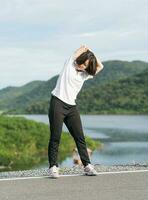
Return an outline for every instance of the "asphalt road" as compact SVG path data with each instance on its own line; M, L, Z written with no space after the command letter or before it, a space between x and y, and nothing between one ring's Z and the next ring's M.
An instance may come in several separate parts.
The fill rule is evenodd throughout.
M9 180L0 180L0 200L17 200L15 199L24 200L148 200L148 171L143 172L109 173L101 173L96 176L86 176L82 175L76 176L62 176L57 179L53 179L49 177L28 178L24 179L24 178Z

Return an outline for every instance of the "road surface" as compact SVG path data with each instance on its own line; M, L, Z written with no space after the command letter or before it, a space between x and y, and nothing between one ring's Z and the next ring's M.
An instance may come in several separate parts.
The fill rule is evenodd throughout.
M50 178L49 176L39 177L28 177L8 179L0 179L0 200L17 200L15 199L24 200L148 200L148 170L143 171L139 171L127 172L109 172L100 173L96 176L89 176L79 175L69 176L63 175L57 179Z

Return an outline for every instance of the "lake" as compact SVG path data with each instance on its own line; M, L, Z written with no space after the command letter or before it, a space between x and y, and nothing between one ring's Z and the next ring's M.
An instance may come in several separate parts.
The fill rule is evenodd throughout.
M91 158L91 162L94 164L110 165L121 164L148 163L148 115L81 115L82 122L84 134L92 137L93 138L99 138L104 144L104 148L94 151ZM48 124L48 115L20 115L30 119L32 119L39 122L43 122ZM72 168L73 164L72 157L68 157L58 166L62 167L67 166ZM63 131L69 131L63 122ZM39 168L43 166L48 166L48 162L35 168Z

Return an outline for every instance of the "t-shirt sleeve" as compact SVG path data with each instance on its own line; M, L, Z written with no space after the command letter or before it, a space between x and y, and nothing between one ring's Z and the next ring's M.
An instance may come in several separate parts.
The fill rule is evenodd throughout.
M85 80L92 79L94 76L88 74L85 78Z

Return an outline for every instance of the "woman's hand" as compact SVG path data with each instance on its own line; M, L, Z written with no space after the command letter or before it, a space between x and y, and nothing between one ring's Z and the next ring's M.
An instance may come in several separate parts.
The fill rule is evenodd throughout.
M91 50L87 47L85 46L87 45L82 45L81 47L77 49L74 53L74 59L75 59L80 56L80 55L88 50Z

